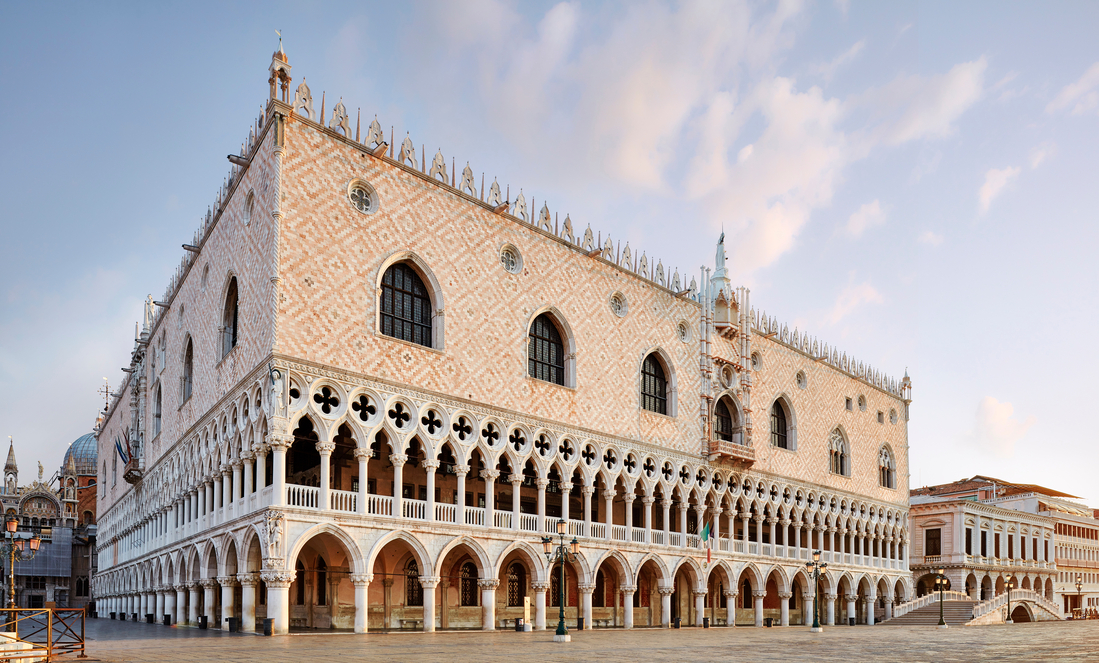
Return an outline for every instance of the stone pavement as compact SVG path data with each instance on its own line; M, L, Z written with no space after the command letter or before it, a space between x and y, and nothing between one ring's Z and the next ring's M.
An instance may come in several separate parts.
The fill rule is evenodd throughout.
M649 661L866 661L957 662L996 661L1099 661L1099 622L1052 622L952 628L941 631L932 627L833 627L814 635L805 627L761 629L751 628L601 630L573 633L573 643L553 644L551 631L530 633L500 632L374 633L365 635L322 633L271 637L93 619L87 620L88 653L92 660L119 662L169 661L314 662L321 656L328 663L339 661L461 661L471 663L598 660L602 663Z

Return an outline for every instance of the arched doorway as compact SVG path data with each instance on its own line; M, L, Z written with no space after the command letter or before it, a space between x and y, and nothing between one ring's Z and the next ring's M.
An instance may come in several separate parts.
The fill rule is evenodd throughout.
M723 565L714 565L710 573L707 582L707 588L706 605L707 613L713 625L730 625L734 623L730 616L735 616L735 602L726 596L726 592L733 591L733 586L728 573Z
M443 629L476 629L493 630L495 626L495 614L497 598L501 593L506 594L506 584L503 592L496 591L501 581L493 578L485 553L472 541L464 540L444 552L439 567L439 593L441 606L438 612L438 626ZM485 596L491 596L492 603L485 606ZM394 541L386 546L396 545L399 541ZM376 575L378 567L375 563Z
M633 598L634 604L634 621L635 625L655 626L661 624L661 597L659 591L663 577L662 568L650 557L643 562L637 573L637 588Z
M331 533L321 532L308 539L299 549L292 562L294 576L289 588L289 626L291 630L326 629L353 630L355 625L355 590L350 578L353 565L352 557L344 543Z
M1026 607L1023 605L1017 605L1012 611L1010 619L1015 623L1023 623L1032 621L1030 614Z

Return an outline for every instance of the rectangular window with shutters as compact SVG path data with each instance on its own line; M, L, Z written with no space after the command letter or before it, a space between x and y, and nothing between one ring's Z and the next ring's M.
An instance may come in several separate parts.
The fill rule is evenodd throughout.
M941 529L936 528L925 530L925 556L930 556L941 555Z
M981 531L980 535L981 545L981 553L980 553L982 557L987 557L987 532Z
M1014 535L1008 534L1007 537L1007 559L1014 559Z
M972 528L966 528L965 541L965 551L967 555L972 555Z
M994 537L994 558L1000 558L1000 534L995 532Z

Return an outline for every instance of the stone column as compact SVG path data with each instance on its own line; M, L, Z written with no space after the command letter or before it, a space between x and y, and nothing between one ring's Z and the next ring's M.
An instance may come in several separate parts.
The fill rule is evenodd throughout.
M225 468L215 468L213 477L212 488L212 516L211 523L215 524L222 521L224 518L218 518L218 513L224 506L223 475Z
M500 476L500 471L495 469L487 469L481 471L481 476L485 481L485 520L484 527L495 527L495 519L494 514L495 510L494 499L494 490L495 480Z
M258 582L258 578L256 574L238 573L236 577L242 588L242 601L241 630L244 632L254 632L256 629L256 616L255 612L256 604L256 589Z
M592 596L595 586L593 585L580 585L579 589L581 593L582 603L582 615L584 619L584 630L592 629Z
M231 491L230 498L231 502L238 502L241 497L241 493L242 485L241 481L242 477L242 469L244 465L243 461L239 459L232 463Z
M425 517L427 521L432 522L436 521L435 491L436 479L436 473L441 464L439 460L423 460L422 465L426 471L427 500Z
M713 508L714 515L713 518L713 525L711 534L711 538L719 541L721 532L720 520L724 510L723 505L719 505Z
M696 532L701 538L701 533L705 525L705 519L706 507L701 504L697 504L693 507L696 513Z
M499 585L499 579L493 578L478 580L478 585L481 589L483 630L490 631L495 630L495 616L496 590Z
M705 599L707 592L703 591L694 591L693 594L695 600L694 607L694 622L696 627L700 627L703 625L703 621L705 610Z
M423 591L423 608L424 612L423 627L423 632L434 632L436 629L436 594L435 590L441 579L436 576L426 576L420 575L420 581Z
M672 503L670 499L665 498L661 500L661 504L663 512L663 546L670 546L670 510Z
M632 629L634 625L634 595L636 591L636 586L630 585L622 585L620 588L623 594L623 602L624 628L628 629Z
M633 518L632 506L636 498L635 494L631 492L626 492L624 496L625 528L626 532L625 536L626 542L632 542Z
M330 464L331 454L334 450L335 444L330 441L318 441L315 446L320 456L320 482L317 508L321 510L327 510L331 508L330 493Z
M393 485L392 489L393 517L398 518L404 518L403 503L403 466L407 461L407 457L404 453L398 454L395 453L390 455L390 460L393 466Z
M595 490L594 486L588 485L584 485L581 490L583 497L584 527L583 535L590 537L591 535L591 497Z
M547 532L545 510L545 503L546 489L550 483L548 479L540 477L536 479L537 495L537 514L536 525L539 535Z
M893 613L894 597L888 596L886 600L885 607L885 614L884 616L885 620L889 620L893 618Z
M228 630L228 624L227 619L234 617L234 589L236 582L235 576L220 576L217 579L221 589L221 616L222 622L219 627L223 630Z
M763 627L763 600L766 595L766 591L753 590L752 594L753 598L754 613L755 619L755 627Z
M512 488L512 503L511 507L512 515L512 530L517 531L521 530L520 515L521 517L520 500L520 488L523 478L520 473L514 473L509 476L509 482Z
M829 536L829 545L831 553L831 557L833 562L838 561L838 558L836 556L836 527L828 527L827 532Z
M671 623L671 596L674 591L673 587L659 587L658 589L661 599L661 624L663 628L669 628Z
M457 524L466 524L466 492L465 488L466 480L466 476L470 469L470 465L456 465L455 469L457 481L457 494L455 516Z
M777 540L776 539L776 518L770 517L765 520L769 528L769 537L771 548L771 554L776 555Z
M265 444L255 444L253 447L253 452L255 455L255 461L256 465L255 469L256 483L254 490L257 492L266 486L266 465L268 453L270 452L270 447Z
M368 630L368 586L372 578L372 574L352 574L349 577L354 586L355 615L354 620L354 629L355 633L366 633Z
M723 593L726 599L727 608L726 625L729 627L735 627L736 613L736 609L739 593L735 590L725 589Z
M681 535L681 546L687 546L687 514L688 504L685 502L681 502L678 509L679 515L679 532Z
M778 594L780 601L780 626L789 626L789 600L794 595L790 592L783 592Z
M802 525L799 521L794 528L794 543L795 555L797 559L801 560L800 551L802 546L801 543L801 537Z
M866 624L872 626L874 625L875 621L876 597L876 587L871 585L869 593L866 598ZM964 588L964 580L962 585Z
M187 590L188 588L186 584L180 584L173 587L176 593L175 608L176 612L174 618L176 624L184 624L188 622L187 611Z
M606 538L610 539L612 538L611 529L613 525L613 502L616 495L616 490L612 489L603 490L603 495L605 504L604 515L604 522L606 526Z
M535 594L535 615L533 629L541 631L546 629L546 593L549 588L549 583L532 583L531 587Z
M189 592L188 615L187 623L194 625L198 623L199 619L198 609L199 603L199 592L201 584L197 583L188 584Z
M286 472L285 462L287 449L292 440L292 435L283 436L270 434L269 443L272 453L272 483L273 487L272 506L284 506L286 502L285 478ZM287 630L288 628L288 616L287 618Z
M857 594L847 594L845 598L847 602L846 613L846 618L850 624L850 618L856 617L856 606Z
M644 543L648 544L652 544L652 506L655 500L654 496L647 494L642 498L644 513Z
M289 586L294 578L294 574L281 571L264 571L261 576L267 588L267 618L273 619L272 630L273 634L287 634L289 629Z
M214 578L208 578L201 581L204 591L204 601L205 615L207 619L208 628L219 628L217 622L216 603L215 605L217 582Z
M371 456L371 450L362 448L356 448L354 455L358 463L358 486L356 508L356 512L360 514L367 514L368 498L368 461Z
M155 596L155 608L153 612L155 622L159 622L161 621L166 610L166 589L162 587L157 589Z
M758 550L758 554L763 555L762 528L764 523L764 519L760 514L756 519L756 539Z
M569 500L572 487L571 478L568 480L564 480L559 483L561 498L561 519L565 520L567 524L570 518ZM555 532L555 528L550 530Z
M749 528L749 514L746 510L741 516L742 527L744 546L744 553L748 553L748 543L750 539Z
M246 451L241 454L243 466L243 502L247 506L251 496L255 489L254 484L253 469L255 461L255 454L250 451Z
M826 626L835 626L835 603L838 595L834 593L826 593L824 595L824 599L826 610Z

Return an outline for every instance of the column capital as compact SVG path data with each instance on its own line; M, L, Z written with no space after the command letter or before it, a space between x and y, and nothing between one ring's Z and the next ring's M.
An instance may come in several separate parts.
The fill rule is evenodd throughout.
M780 592L779 594L778 592L778 597L782 600L788 600L793 597L793 593L791 592Z
M357 447L353 453L355 460L369 460L372 456L372 451L369 449Z
M281 588L288 588L291 583L295 578L296 574L284 571L267 570L260 573L260 577L268 587Z
M236 582L235 576L229 575L227 576L218 576L217 579L218 584L224 587L227 586L235 586Z
M237 580L242 587L255 587L259 582L258 574L252 573L239 573L235 576Z
M550 584L545 582L539 583L535 582L530 584L533 591L538 592L545 592L549 590Z
M347 577L356 586L368 585L373 579L373 574L352 574Z
M231 463L231 467L236 471L240 471L244 466L244 462L242 459L238 458Z
M335 447L335 443L330 441L318 441L315 446L317 451L322 455L330 455L334 451Z
M735 599L740 593L736 590L731 590L725 589L727 590L723 590L723 595L728 599Z
M186 592L191 588L190 584L178 584L173 586L176 592Z
M838 597L838 593L825 591L823 595L826 601L835 601Z
M241 453L240 458L244 463L248 463L254 461L256 454L250 450L246 450Z
M424 469L430 471L434 471L438 470L441 465L440 461L432 459L426 459L420 464Z
M520 473L513 473L508 476L508 480L512 485L517 486L523 482L524 476Z
M496 590L500 583L499 579L493 578L488 579L482 579L478 580L478 585L481 589L486 590L484 589Z
M766 597L766 591L754 590L753 589L752 594L753 598L760 599Z
M470 467L467 463L463 465L455 465L454 467L456 475L465 475L470 471Z
M539 490L543 490L548 487L549 483L550 483L548 479L539 477L535 481L536 486Z
M854 602L858 598L858 594L847 594L846 593L845 598L848 602Z
M480 471L480 476L487 481L495 481L500 475L500 471L495 469L486 469Z
M668 587L658 587L658 593L662 596L671 596L674 592L674 588Z
M404 454L398 454L394 453L389 456L389 458L394 467L402 467L407 461L407 456Z
M590 594L594 592L596 585L592 584L584 584L578 586L579 592L586 594Z
M607 489L602 492L602 496L606 499L613 499L617 495L617 491L612 489Z
M595 489L594 485L584 485L581 489L581 493L586 496L589 496L595 493L596 489Z
M708 592L706 591L694 590L693 589L692 594L695 598L702 597L706 596Z
M623 501L627 504L631 504L635 501L637 496L633 493L626 493L623 498Z
M647 505L651 505L656 502L656 498L651 495L643 495L642 500L643 504Z
M422 576L418 577L422 587L431 588L435 588L439 583L441 579L437 576Z
M637 589L637 585L626 585L624 584L619 587L619 590L627 594L631 594L635 593Z
M212 578L206 578L199 581L199 584L204 588L208 589L216 587L218 583L216 579Z
M252 450L253 454L257 457L266 457L270 452L270 446L266 444L258 442L252 445Z

